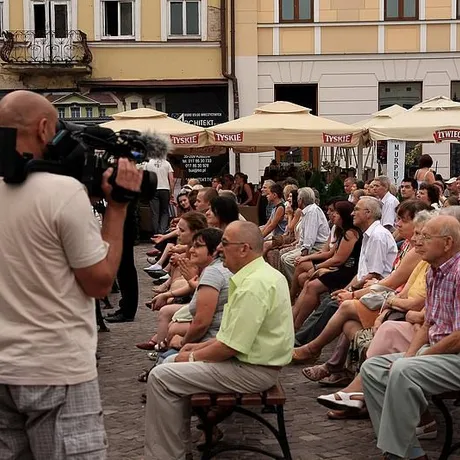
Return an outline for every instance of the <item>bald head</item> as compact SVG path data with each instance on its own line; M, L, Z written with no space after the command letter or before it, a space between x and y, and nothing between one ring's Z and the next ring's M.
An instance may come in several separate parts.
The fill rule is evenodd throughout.
M258 255L262 254L263 250L263 238L260 231L259 227L253 223L248 221L233 221L227 228L231 227L230 230L234 235L238 235L240 241L248 244L252 250Z
M441 215L428 221L424 228L428 232L435 232L440 235L444 236L448 236L452 238L454 246L458 249L460 248L460 223L455 217L451 216Z
M40 95L29 91L20 90L7 94L0 102L0 127L9 127L17 129L17 149L19 153L32 153L37 158L41 157L47 144L55 135L56 124L58 119L56 110L50 102L44 97Z

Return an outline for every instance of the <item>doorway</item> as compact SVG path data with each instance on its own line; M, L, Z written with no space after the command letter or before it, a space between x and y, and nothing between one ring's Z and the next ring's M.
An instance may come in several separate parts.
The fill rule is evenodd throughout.
M69 25L71 21L71 0L33 0L31 3L31 28L34 34L33 39L33 45L29 48L34 62L65 62L71 59L72 51L72 38L69 29Z
M318 84L275 84L275 101L285 101L297 104L311 109L312 115L317 115L318 111Z

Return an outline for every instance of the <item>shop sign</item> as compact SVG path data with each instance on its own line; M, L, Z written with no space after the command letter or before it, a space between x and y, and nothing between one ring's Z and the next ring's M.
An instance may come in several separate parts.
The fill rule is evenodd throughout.
M460 141L460 129L441 129L443 130L438 130L433 133L433 136L436 143L439 143L443 141Z
M337 134L339 135L333 134L323 133L323 143L326 144L330 145L339 144L350 144L352 143L353 135L352 133L348 134Z
M215 131L213 132L216 143L217 142L239 143L243 142L243 132L233 133L219 133Z
M405 161L406 141L395 141L391 140L387 142L387 175L391 182L395 184L399 187L404 177L405 171Z
M194 134L192 135L170 135L171 141L174 145L187 145L185 146L198 145L199 143L199 134Z

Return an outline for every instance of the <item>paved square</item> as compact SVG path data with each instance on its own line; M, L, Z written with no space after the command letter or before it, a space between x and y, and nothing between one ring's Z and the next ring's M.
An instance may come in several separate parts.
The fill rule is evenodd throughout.
M145 352L138 350L134 344L149 338L155 331L156 315L142 305L150 298L152 284L151 280L141 269L146 266L145 253L151 245L140 245L135 248L141 291L138 313L135 322L109 325L111 332L99 334L99 349L101 356L99 363L99 372L106 427L109 438L109 460L139 460L143 458L144 408L140 401L141 394L145 391L145 384L137 382L137 375L152 364ZM308 381L301 374L301 366L289 366L282 371L281 381L287 394L286 415L286 425L293 458L299 460L333 459L348 460L374 459L382 457L375 446L374 436L369 420L332 421L327 419L325 408L316 403L316 396L330 391ZM221 425L225 435L224 440L229 443L245 440L261 448L277 449L276 441L254 421L238 416L233 416ZM433 408L438 422L438 439L434 441L427 441L423 443L431 459L437 459L443 442L444 428L441 415ZM262 455L236 452L221 455L216 458L225 459L259 459ZM119 296L113 295L111 299L113 306L117 304ZM323 354L322 359L326 359L331 350L330 346ZM457 408L454 415L458 422L460 416L460 412ZM458 423L453 433L459 438ZM450 460L459 460L460 456L451 456ZM194 459L199 459L199 453L194 451ZM194 432L195 438L199 436L199 432Z

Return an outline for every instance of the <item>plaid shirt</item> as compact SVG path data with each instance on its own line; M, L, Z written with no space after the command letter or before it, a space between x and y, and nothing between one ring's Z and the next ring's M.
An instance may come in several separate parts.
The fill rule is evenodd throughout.
M426 310L425 321L430 324L429 333L429 337L430 345L435 344L445 337L456 331L460 330L460 252L454 256L437 269L430 268L427 274L427 291Z

